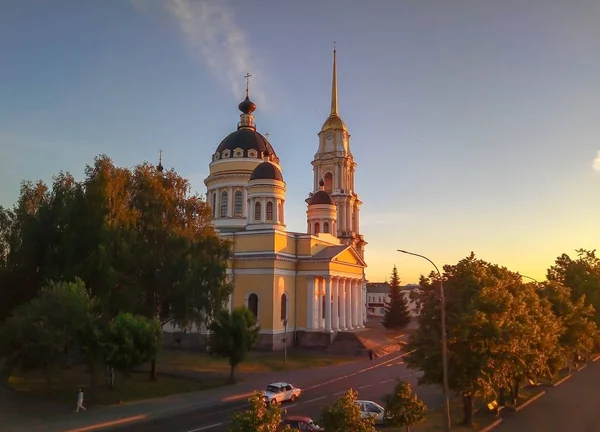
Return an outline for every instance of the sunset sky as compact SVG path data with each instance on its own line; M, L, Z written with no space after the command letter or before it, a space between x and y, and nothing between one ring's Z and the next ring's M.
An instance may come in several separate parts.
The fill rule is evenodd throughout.
M403 283L411 283L432 269L426 261L394 252L399 248L426 255L439 265L453 264L473 251L477 256L539 280L560 253L600 246L600 24L599 0L415 1L411 0L331 1L153 0L5 0L0 3L0 205L13 206L23 179L48 181L61 169L80 177L96 155L106 152L119 166L157 160L159 149L163 149L163 164L191 180L194 190L203 193L210 157L222 139L236 128L247 72L251 72L251 96L258 106L254 116L259 132L267 134L281 161L287 188L286 217L289 231L306 230L306 197L313 184L311 160L317 149L317 134L329 111L333 41L337 41L340 114L351 132L351 149L357 162L356 189L362 200L361 229L366 241L367 278L371 281L384 280L396 263Z

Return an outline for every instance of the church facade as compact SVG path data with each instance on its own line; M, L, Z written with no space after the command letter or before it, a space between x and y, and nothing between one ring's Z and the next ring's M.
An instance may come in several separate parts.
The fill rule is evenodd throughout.
M285 216L286 187L279 158L269 140L257 131L254 119L255 104L250 100L247 87L245 100L239 104L240 118L237 129L222 140L212 156L209 175L205 180L207 199L213 213L213 222L221 238L229 240L232 245L232 258L228 265L228 277L234 288L229 300L229 309L247 306L256 317L261 329L257 349L279 350L287 345L325 346L332 342L337 332L363 328L367 318L364 250L366 243L360 233L360 199L354 188L354 178L357 165L350 150L350 135L338 111L336 53L334 49L332 93L330 114L318 134L318 147L312 163L314 175L313 188L307 199L307 227L304 233L286 231Z

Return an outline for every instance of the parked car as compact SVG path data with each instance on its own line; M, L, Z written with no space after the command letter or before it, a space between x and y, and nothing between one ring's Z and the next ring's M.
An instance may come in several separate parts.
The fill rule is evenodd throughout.
M291 427L294 430L312 432L323 432L324 430L323 428L315 424L310 417L302 416L289 416L284 419L280 425L280 429L287 425Z
M385 415L385 409L378 404L372 401L357 400L355 403L360 407L361 415L362 419L370 416L375 418L375 424L383 424Z
M266 404L280 404L284 402L289 401L293 402L301 396L302 390L288 383L280 382L269 384L263 392Z

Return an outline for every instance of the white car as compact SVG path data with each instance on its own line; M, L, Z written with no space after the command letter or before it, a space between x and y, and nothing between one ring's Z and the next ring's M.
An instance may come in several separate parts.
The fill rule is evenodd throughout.
M375 424L383 424L384 420L385 413L385 409L378 404L372 401L357 400L355 403L360 407L361 415L362 418L371 417L375 417Z
M280 404L283 402L289 401L293 402L301 396L302 390L288 383L281 382L277 382L268 385L262 394L264 394L265 402L269 404Z

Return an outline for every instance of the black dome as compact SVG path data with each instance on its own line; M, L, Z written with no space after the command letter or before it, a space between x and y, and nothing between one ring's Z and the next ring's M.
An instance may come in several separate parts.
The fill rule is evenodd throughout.
M276 156L276 155L272 147L264 136L252 129L240 129L228 135L219 145L216 152L221 152L224 150L229 150L232 152L237 148L243 149L243 157L248 157L248 150L257 150L259 159L261 157L261 153Z
M309 202L309 205L320 204L336 205L332 197L328 192L321 190L312 195Z
M256 109L256 105L250 100L248 96L246 96L245 100L241 102L238 106L238 108L241 112L245 114L249 114L255 111Z
M250 180L266 179L283 181L282 173L274 164L265 161L257 166L253 171L251 175Z

